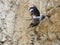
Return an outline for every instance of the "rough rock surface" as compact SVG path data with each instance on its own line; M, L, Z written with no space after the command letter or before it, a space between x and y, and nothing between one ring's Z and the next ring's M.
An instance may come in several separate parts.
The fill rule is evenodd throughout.
M0 0L0 45L60 45L60 0ZM32 4L36 5L36 6L39 10L41 13L40 14L52 16L50 18L46 17L44 20L40 21L40 24L36 27L31 28L27 29L27 28L31 22L32 21L27 20L31 18L29 15L31 14L29 14L29 10L28 10L30 5L32 5Z
M17 25L15 35L17 42L18 40L18 45L60 45L60 34L59 36L60 32L60 27L59 29L60 25L60 7L58 7L60 4L60 0L21 0L21 1L20 5L18 9L18 13L16 21L16 27ZM27 28L31 22L31 21L25 19L27 19L31 18L29 15L29 11L28 13L29 10L28 9L31 4L32 6L32 4L36 5L39 10L41 13L41 14L45 15L44 14L46 15L47 14L51 16L50 18L46 18L40 22L40 24L36 27L31 28L27 29Z
M16 14L18 6L20 1L18 0L0 0L0 45L16 45L16 43L14 37L15 24L15 17L17 13Z

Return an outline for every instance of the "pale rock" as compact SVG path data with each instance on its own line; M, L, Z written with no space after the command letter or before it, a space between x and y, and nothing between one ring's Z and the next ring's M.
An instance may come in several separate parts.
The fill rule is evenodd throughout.
M56 40L56 35L53 33L49 33L48 36L48 40L52 41Z

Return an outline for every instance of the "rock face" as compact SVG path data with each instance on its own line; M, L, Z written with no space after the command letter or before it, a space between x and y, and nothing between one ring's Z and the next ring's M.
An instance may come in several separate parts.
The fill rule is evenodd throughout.
M59 29L60 25L60 9L59 4L60 6L60 1L58 0L21 0L20 3L21 1L19 8L18 7L18 12L16 22L16 27L17 25L16 30L16 31L14 35L15 35L16 40L18 41L18 45L60 45L60 35L59 37L60 31L60 27ZM36 5L36 6L39 10L41 13L41 14L46 15L47 14L52 17L48 18L46 18L40 22L40 24L36 27L31 28L27 29L27 28L31 22L32 21L25 20L31 18L29 15L29 10L28 10L30 5L32 5L32 4Z
M0 0L0 45L60 45L60 0ZM29 10L28 10L30 5L33 5L31 4L37 5L35 6L39 9L40 13L40 14L45 15L49 15L50 17L51 18L46 17L44 20L40 21L40 23L37 27L33 27L28 29L27 28L31 22L32 21L27 20L31 18L29 15L31 14L29 14Z
M18 6L20 1L18 0L0 0L0 45L16 45L15 40L13 34L14 36L14 31L15 29L14 30L15 26L15 17L17 13L16 14Z

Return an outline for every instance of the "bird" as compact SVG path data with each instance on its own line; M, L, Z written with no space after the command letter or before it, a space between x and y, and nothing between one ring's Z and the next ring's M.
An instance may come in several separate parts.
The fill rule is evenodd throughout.
M37 24L41 23L39 22L41 21L47 17L50 18L52 16L40 14L40 12L36 6L35 5L31 5L33 6L30 6L29 10L32 22L30 24L28 28L34 27L39 25Z
M33 6L30 6L29 10L31 18L32 18L32 22L30 24L28 28L34 27L39 25L38 24L40 23L41 19L42 20L47 16L49 18L51 17L49 15L43 16L45 15L40 15L40 13L38 9L35 5L31 5Z
M32 19L32 21L29 26L29 28L32 27L34 27L38 25L40 21L39 22L40 18L40 13L36 6L34 5L29 8L30 15Z

